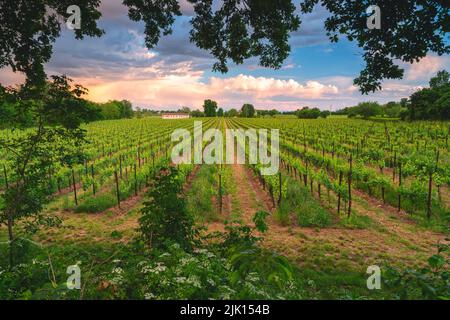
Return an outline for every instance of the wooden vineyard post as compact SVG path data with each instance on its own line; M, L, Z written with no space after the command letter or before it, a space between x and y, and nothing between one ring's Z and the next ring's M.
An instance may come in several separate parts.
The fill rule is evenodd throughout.
M220 214L222 214L223 208L222 190L222 176L220 172L219 173L219 200L220 210Z
M342 183L342 177L343 175L342 170L340 170L339 175L339 183L338 200L338 206L337 210L338 214L340 213L341 199L341 191L340 187Z
M61 194L61 178L59 177L57 177L57 185L58 193Z
M319 179L318 181L318 195L320 201L321 199L321 184Z
M400 190L402 183L402 166L401 162L398 163L399 167L399 176L398 174L399 180L399 185L398 202L398 211L402 210L401 209L401 194Z
M91 164L91 176L93 181L92 182L93 194L95 197L96 193L95 180L94 170L94 166L95 165Z
M134 164L134 182L135 196L139 195L138 194L137 181L137 171L136 164Z
M437 171L438 167L439 157L439 150L437 150L436 155L436 162L434 170L429 173L428 191L427 206L427 219L430 219L431 217L432 209L431 211L432 197L432 189L433 173Z
M279 192L278 205L280 205L282 200L282 175L280 171L279 174Z
M140 169L141 167L141 157L140 152L140 148L139 146L137 151L138 155L138 163Z
M3 170L5 183L6 189L9 189L9 185L7 173L6 167L7 166L3 165Z
M270 194L273 206L275 209L275 203L273 191L273 187L270 183L269 186L269 194Z
M348 210L347 215L349 218L351 214L352 200L352 191L351 187L352 179L352 154L350 154L349 163L348 183Z
M116 188L117 202L119 209L121 208L120 203L120 192L119 181L118 177L117 170L114 172Z
M396 161L397 153L395 150L394 154L393 165L393 182L395 182L396 170Z
M306 137L305 128L303 128L303 134L304 150L305 155L307 151L306 141Z
M265 189L264 178L263 180L261 172L259 169L257 172L259 181L263 188L264 191Z
M156 175L155 164L155 153L153 150L150 155L151 155L152 161L152 176L154 179Z
M383 204L385 204L385 189L384 182L381 187L381 192ZM384 167L380 166L380 171L382 177L383 175L383 168Z
M119 166L120 178L123 179L122 168L122 155L119 155Z
M75 174L73 168L72 170L72 180L74 194L75 204L77 207L78 205L77 192L75 178Z
M428 188L427 205L427 219L429 220L431 217L431 207L432 183L432 177L433 173L431 171L429 174Z
M303 176L304 180L304 184L306 188L307 186L307 179L308 165L308 161L306 161L305 164L306 165L305 168L305 172Z

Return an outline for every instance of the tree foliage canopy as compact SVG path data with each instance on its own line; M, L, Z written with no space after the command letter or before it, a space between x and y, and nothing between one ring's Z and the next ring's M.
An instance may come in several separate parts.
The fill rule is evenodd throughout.
M60 35L61 31L61 25L67 16L66 10L71 5L79 5L82 18L82 28L74 30L76 39L82 39L86 36L100 36L104 33L97 25L97 21L102 14L97 10L101 0L15 0L13 1L0 1L0 67L9 66L14 70L25 73L28 82L42 85L45 81L44 64L50 60L52 54L53 44Z
M71 86L71 80L64 76L53 76L51 81L44 83L39 93L35 93L35 88L28 83L17 89L0 87L0 113L8 115L8 123L16 127L33 126L19 135L0 137L0 148L7 150L3 160L12 164L9 175L13 183L0 193L0 224L7 224L10 249L10 266L14 264L14 244L17 239L13 229L16 222L20 220L24 221L26 233L34 232L42 225L55 225L55 218L41 213L43 206L49 201L52 191L49 187L48 174L63 166L70 167L85 160L81 149L84 142L84 131L78 127L83 122L91 115L90 105L82 97L87 90L79 85ZM39 98L35 99L38 94Z
M304 107L304 108L297 110L296 114L298 118L307 119L317 119L321 114L321 113L320 109L316 108L314 108Z
M409 98L403 98L398 102L393 101L389 102L384 105L380 105L376 102L364 102L352 107L348 107L338 111L334 114L345 114L351 117L360 116L366 119L375 116L387 116L391 118L400 118L408 120L450 120L450 78L449 73L445 70L441 70L435 76L430 79L430 87L421 89L414 92Z
M216 112L218 107L217 102L209 99L208 99L206 100L205 100L203 105L204 113L206 117L214 117L216 116Z
M450 17L447 0L303 0L300 4L300 13L309 14L316 5L322 5L331 13L325 22L325 28L331 41L337 42L340 36L345 36L351 41L355 41L362 50L362 55L366 65L354 82L364 94L380 89L382 79L401 79L404 71L396 64L396 60L413 63L418 61L430 52L442 55L450 52L450 47L444 40L450 29ZM301 23L294 0L263 1L257 0L223 0L218 7L212 0L187 0L194 5L195 14L191 21L192 27L190 38L198 47L209 51L218 61L213 65L213 70L227 73L229 61L239 64L252 57L258 57L261 66L279 69L290 52L289 34L299 29ZM35 83L45 83L44 65L51 57L53 44L61 31L61 23L67 15L65 11L69 5L77 5L81 8L82 28L75 31L75 37L80 40L85 36L101 36L103 32L96 24L101 15L98 9L101 0L18 0L0 2L0 67L11 66L14 71L25 72L28 81ZM145 43L148 48L153 48L162 36L170 34L176 16L181 15L180 6L177 0L123 0L131 20L145 22ZM366 9L371 5L378 5L381 10L381 29L368 29Z
M442 70L438 72L436 76L431 78L429 84L432 89L438 88L442 86L446 85L450 83L450 73L445 70Z
M247 103L243 105L241 109L241 116L243 117L250 118L254 117L255 113L255 109L253 105Z
M362 55L366 65L354 82L360 88L361 92L366 93L380 89L382 79L402 79L404 70L394 63L396 59L410 63L417 62L431 51L441 55L450 52L450 47L445 41L445 36L450 30L450 14L448 8L448 0L434 0L430 1L420 0L357 0L304 0L301 5L302 13L311 12L314 6L319 3L326 7L331 14L325 21L325 28L329 37L332 42L337 42L340 35L346 36L348 40L355 41L363 51ZM368 29L366 25L367 21L366 9L372 5L378 5L381 10L381 29Z
M177 243L187 250L191 248L196 232L194 228L194 218L188 211L186 205L186 200L180 195L182 190L182 182L179 178L177 168L171 166L162 168L155 178L148 193L149 200L145 202L141 211L142 215L139 220L140 227L139 230L143 239L151 246L162 246L166 245L166 241L171 241Z

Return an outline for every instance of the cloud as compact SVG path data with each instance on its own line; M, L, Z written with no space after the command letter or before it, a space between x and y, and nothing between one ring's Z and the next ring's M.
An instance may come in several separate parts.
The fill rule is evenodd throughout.
M350 56L357 47L324 46L330 42L324 30L324 21L330 15L325 8L317 5L311 14L301 15L302 23L299 30L291 35L290 42L293 52L279 70L266 69L258 65L258 59L253 57L240 66L231 65L228 77L210 73L215 60L209 52L198 48L189 41L190 20L193 13L192 5L185 0L180 1L183 16L176 18L171 35L164 36L156 47L150 50L145 47L144 24L131 21L127 16L127 8L118 0L101 1L102 16L99 23L106 33L100 38L86 38L81 41L75 40L72 30L65 30L55 43L53 57L45 67L48 74L65 74L90 89L90 98L100 102L112 99L128 99L136 106L151 108L178 108L185 105L198 109L206 98L216 99L224 108L239 107L246 102L252 103L259 108L276 108L284 110L293 110L306 105L335 109L356 104L361 101L374 100L385 102L406 97L422 86L426 86L430 78L439 70L450 67L450 57L427 56L418 63L412 64L401 63L405 70L405 80L385 81L381 92L363 96L353 84L353 78L359 70L353 71L361 61ZM5 68L0 70L0 83L7 85L23 82L24 77ZM322 58L334 64L324 63ZM307 61L299 60L307 56ZM342 60L343 53L348 54Z
M317 81L308 81L303 84L291 79L285 80L263 77L255 77L241 74L234 77L222 78L212 77L206 82L202 82L202 73L190 70L188 66L184 66L185 70L184 74L167 75L150 79L139 79L135 77L113 81L103 80L89 82L90 98L99 102L111 99L129 99L137 106L149 108L169 108L176 109L182 106L188 106L192 108L200 108L204 99L210 98L218 101L219 105L226 108L239 107L246 102L252 103L257 107L275 107L286 110L295 109L306 104L310 105L322 100L328 101L337 95L339 91L336 86L324 84ZM83 83L90 79L76 79Z
M24 75L20 73L15 73L9 68L1 68L0 71L0 84L4 86L15 86L13 85L24 83L25 79Z
M210 85L212 90L220 90L231 94L234 92L245 93L258 98L269 98L273 96L285 96L294 97L298 99L307 99L320 98L327 94L337 94L338 90L336 86L325 85L316 81L307 81L306 84L301 84L292 79L286 80L282 80L274 78L256 77L241 74L235 77L222 79L213 77L210 80Z
M321 44L329 43L329 38L328 38L324 29L324 25L326 18L330 16L330 14L327 9L320 5L316 5L311 13L307 14L300 14L299 10L297 10L301 20L301 24L299 29L291 34L291 38L290 42L291 46L296 47L303 47Z

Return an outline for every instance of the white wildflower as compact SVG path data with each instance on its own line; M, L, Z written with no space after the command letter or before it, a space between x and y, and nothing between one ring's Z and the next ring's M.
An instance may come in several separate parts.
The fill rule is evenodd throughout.
M186 283L186 279L187 281L186 277L176 277L174 278L175 282L182 284Z
M155 295L151 293L145 293L144 295L144 299L146 300L150 300L155 298Z
M190 276L187 281L190 284L194 287L199 288L201 288L201 284L200 280L198 276Z
M119 275L123 273L123 269L119 267L117 267L113 269L112 272L112 273L119 274Z

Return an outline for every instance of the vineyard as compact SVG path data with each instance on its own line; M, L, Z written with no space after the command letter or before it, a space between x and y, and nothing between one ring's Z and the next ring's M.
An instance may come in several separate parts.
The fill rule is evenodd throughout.
M446 245L450 215L450 187L449 124L444 122L399 122L354 120L343 118L308 120L289 118L208 118L173 120L149 118L93 122L82 127L86 132L86 143L70 146L80 157L70 166L57 166L44 173L50 197L43 211L59 219L62 224L37 231L30 238L25 220L14 226L24 253L14 258L25 261L31 257L40 268L38 273L45 274L43 283L30 281L1 294L2 298L52 296L75 299L81 293L62 290L66 265L79 262L92 281L80 292L88 298L342 298L393 297L391 292L368 291L365 285L365 272L369 265L411 268L424 266L440 245ZM172 164L172 149L178 143L170 138L175 129L186 129L193 134L195 121L202 121L203 131L218 127L224 136L227 129L279 129L280 172L270 176L261 174L262 164ZM182 251L175 244L158 250L158 258L144 262L142 256L131 256L129 246L137 246L135 239L149 224L154 231L156 223L179 226L176 205L180 197L185 200L188 211L198 229L192 237L205 240L198 248ZM6 193L17 182L10 150L4 149L0 151L0 193ZM242 247L236 259L236 245L225 254L222 250L231 242L244 239L259 243L249 260L261 262L258 266L244 259ZM145 213L154 214L158 201L168 196L166 208L175 212L172 220L151 221ZM0 132L2 139L13 141L28 131L4 130ZM143 271L145 280L138 284L132 279L141 279L127 270L138 265ZM193 289L166 289L163 282L193 285ZM268 273L261 261L271 261L282 274ZM181 186L177 196L169 198L170 188L164 191L163 184ZM24 262L17 275L33 274L31 266ZM8 240L7 229L0 226L0 241ZM174 174L175 182L163 180L165 171ZM218 264L229 257L232 271ZM3 286L15 282L13 275L0 281ZM217 250L217 233L225 240ZM235 273L249 267L255 272L240 272L238 281ZM246 158L251 157L247 140L245 141ZM152 244L160 233L154 232L149 240ZM177 261L183 261L181 271L177 269ZM258 280L267 276L269 280L259 284ZM5 245L0 253L6 259ZM203 141L202 145L205 149L210 141ZM175 228L168 232L174 235L178 232ZM277 261L266 258L276 255ZM198 271L194 265L203 265ZM293 285L287 290L287 282Z

